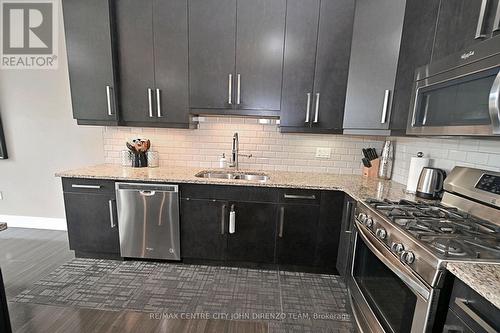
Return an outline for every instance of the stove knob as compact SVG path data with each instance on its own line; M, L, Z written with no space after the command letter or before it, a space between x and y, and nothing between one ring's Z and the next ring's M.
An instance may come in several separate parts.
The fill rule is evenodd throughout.
M400 243L392 243L391 248L391 250L395 253L399 255L400 254L404 251L404 245Z
M376 230L376 236L381 239L382 239L382 240L386 238L387 234L386 230L382 228L380 228Z
M367 215L363 213L359 213L358 216L358 220L363 223L364 223L367 217Z
M403 251L401 254L400 258L402 262L409 264L412 264L415 260L415 255L410 251Z
M365 226L370 227L373 225L373 219L370 217L368 217L364 222Z

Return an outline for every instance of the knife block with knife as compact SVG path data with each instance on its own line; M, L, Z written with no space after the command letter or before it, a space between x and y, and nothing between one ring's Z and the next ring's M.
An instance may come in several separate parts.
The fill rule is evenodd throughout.
M374 177L378 177L378 173L380 164L380 159L375 149L376 148L366 148L362 149L363 156L364 156L362 160L363 164L363 171L362 173L364 177L368 177L372 178Z

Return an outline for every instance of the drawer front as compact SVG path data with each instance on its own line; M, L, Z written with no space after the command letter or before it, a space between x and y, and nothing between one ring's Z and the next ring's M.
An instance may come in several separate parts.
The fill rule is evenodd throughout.
M278 193L278 199L280 203L304 204L320 205L321 191L315 190L288 189L280 189Z
M475 332L488 332L492 329L495 331L500 331L500 310L456 277L454 284L452 294L450 300L450 307L462 321L463 321Z
M271 188L247 186L226 186L206 184L199 185L197 184L186 184L181 186L180 192L182 198L218 200L237 201L260 202L277 202L277 193L275 189Z
M466 325L452 310L448 309L447 317L446 318L446 322L443 328L443 333L474 333L471 328Z
M63 190L64 192L81 193L93 193L97 194L102 193L115 193L115 182L111 180L93 179L69 178L62 178Z

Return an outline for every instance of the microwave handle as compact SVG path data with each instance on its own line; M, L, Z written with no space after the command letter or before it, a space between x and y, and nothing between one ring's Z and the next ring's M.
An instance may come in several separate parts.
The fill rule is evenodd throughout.
M475 39L479 39L487 37L486 36L483 32L484 30L485 18L486 10L488 6L488 0L482 0L482 1L478 18L475 36Z
M500 1L497 6L496 12L493 25L492 31L494 32L500 30Z
M500 135L500 100L499 102L500 96L500 70L492 85L489 96L489 111L492 124L492 132L496 135Z

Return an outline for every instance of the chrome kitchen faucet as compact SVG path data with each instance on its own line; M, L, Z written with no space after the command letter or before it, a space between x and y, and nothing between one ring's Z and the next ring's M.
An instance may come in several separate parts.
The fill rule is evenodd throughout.
M239 153L239 137L237 132L233 134L232 145L232 154L231 161L229 165L230 167L234 167L238 172L239 169L239 156L244 156L250 158L252 157L252 154L243 154Z

